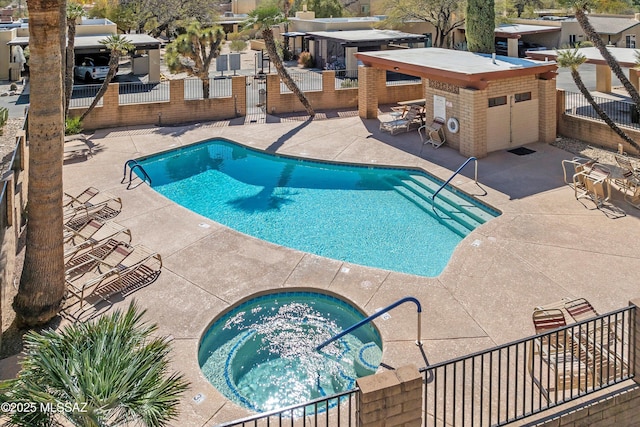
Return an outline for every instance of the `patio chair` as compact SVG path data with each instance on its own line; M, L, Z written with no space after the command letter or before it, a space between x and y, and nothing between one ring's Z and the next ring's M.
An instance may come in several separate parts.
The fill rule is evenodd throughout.
M130 293L153 282L159 276L162 266L162 260L160 255L141 245L133 246L121 243L104 259L99 261L96 266L84 274L67 278L68 291L70 295L78 300L81 309L87 300L101 299L107 301L109 297L119 292Z
M562 161L563 175L565 184L573 186L575 185L574 176L592 167L597 161L597 159L590 159L579 157L573 157L573 159L569 160L566 159Z
M420 137L424 144L431 144L434 148L438 148L446 142L446 136L444 130L445 120L439 117L433 119L432 124L421 126L418 130ZM424 137L421 131L424 130Z
M586 168L573 176L573 181L574 191L576 199L587 198L593 201L599 209L605 202L609 200L611 194L610 185L610 170L606 167L597 163L592 165L589 169Z
M65 256L101 242L107 239L112 238L120 234L128 236L129 243L132 237L129 229L121 225L111 221L103 221L99 219L90 218L88 222L82 226L78 231L64 224L64 243L70 245L65 250Z
M616 183L620 185L624 189L629 188L629 184L633 184L635 187L640 181L640 169L634 167L631 162L629 158L623 155L617 154L615 156L616 162L622 170L623 179L615 179Z
M577 322L598 316L599 315L590 303L584 298L580 298L572 300L565 303L565 308L571 317Z
M63 221L67 229L71 229L77 231L84 227L87 223L93 219L104 222L115 217L120 213L122 206L120 199L110 199L95 205L75 207L66 207L63 213Z
M419 126L419 109L415 107L411 107L402 118L385 122L381 122L379 129L382 131L386 131L393 135L402 132L408 132L411 128L415 126Z
M76 208L81 207L91 207L99 205L111 200L115 200L121 203L121 199L109 193L101 191L94 187L89 187L75 196L65 192L64 195L63 207L71 206Z
M532 316L536 334L541 334L561 327L566 326L566 320L562 310L553 308L555 309L534 309Z

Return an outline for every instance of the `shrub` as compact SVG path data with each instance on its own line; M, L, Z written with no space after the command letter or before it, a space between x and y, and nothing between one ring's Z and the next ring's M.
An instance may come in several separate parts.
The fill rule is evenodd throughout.
M246 41L241 39L235 39L237 40L232 40L230 43L230 50L234 51L235 52L240 52L245 50L246 48Z
M10 85L10 90L13 91L17 91L18 89L18 87L16 83L14 82L13 81Z
M68 117L65 121L65 135L73 135L82 132L83 128L82 127L82 123L80 119L80 116L76 117Z
M358 87L358 81L355 79L351 79L347 78L341 82L341 88L353 88Z
M4 107L3 107L1 108L0 109L0 135L3 135L3 128L6 123L8 119L8 109Z
M307 68L313 68L315 64L312 55L308 52L302 52L299 57L298 62L302 67Z

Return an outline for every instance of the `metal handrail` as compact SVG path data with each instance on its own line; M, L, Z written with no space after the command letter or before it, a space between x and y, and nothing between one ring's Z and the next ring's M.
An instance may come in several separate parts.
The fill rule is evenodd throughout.
M475 161L475 183L478 184L477 175L477 169L478 165L476 157L469 157L449 178L448 180L441 185L431 197L432 203L432 208L435 212L435 198L444 187L449 184L454 177L471 161Z
M143 181L148 180L150 186L153 183L150 177L143 167L134 159L130 159L125 162L123 172L123 178L120 183L124 183L126 179L126 169L128 165L130 169L129 176L129 181L127 187L129 189L132 181L132 177L133 171L137 168L142 172L143 176Z
M414 302L417 307L417 336L416 345L421 345L421 316L422 310L420 302L415 297L405 297L371 315L355 324L331 338L325 341L316 347L317 351L334 341L338 339L369 322L393 309L394 308L406 302Z

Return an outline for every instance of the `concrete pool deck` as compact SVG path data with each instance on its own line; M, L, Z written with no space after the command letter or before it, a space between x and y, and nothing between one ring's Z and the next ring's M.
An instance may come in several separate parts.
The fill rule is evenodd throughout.
M145 320L159 324L159 333L173 337L173 364L191 383L174 426L208 426L246 416L248 412L222 397L201 375L197 360L198 340L214 318L230 306L255 293L272 289L322 289L347 298L369 314L406 296L414 296L423 304L422 337L428 362L435 363L535 334L531 319L533 306L555 302L564 297L585 297L602 313L626 306L629 300L639 296L640 212L615 197L612 208L598 210L589 200L575 200L573 190L563 183L561 160L573 157L570 153L545 144L527 145L536 152L522 157L502 150L478 161L479 188L473 181L473 166L469 166L451 182L471 195L488 194L477 198L503 212L501 216L479 227L460 243L442 274L432 279L353 265L292 250L241 234L178 206L144 184L128 191L121 182L124 161L214 137L222 137L270 152L333 161L418 167L446 180L466 159L445 145L437 150L422 144L416 131L394 136L378 132L378 120L363 120L354 116L309 122L291 121L246 125L224 122L165 128L142 127L102 130L91 136L94 156L64 163L64 190L75 194L90 185L122 197L123 210L114 220L132 230L133 244L143 244L162 254L164 266L158 281L122 299L115 297L113 307L126 307L133 298L147 311ZM394 367L410 364L426 365L416 344L416 308L410 303L392 310L389 319L376 321L384 342L383 362ZM203 397L198 403L192 398L199 394Z

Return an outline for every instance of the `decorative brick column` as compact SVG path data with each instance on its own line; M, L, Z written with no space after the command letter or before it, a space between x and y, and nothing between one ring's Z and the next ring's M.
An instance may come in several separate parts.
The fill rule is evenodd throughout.
M539 142L550 143L554 141L557 133L556 130L556 108L557 104L556 97L556 92L555 88L556 84L555 80L547 80L539 79L538 81L539 115Z
M487 129L486 125L487 117L487 94L486 90L480 90L461 88L459 93L460 115L458 118L460 125L460 146L459 151L463 156L481 158L486 157L487 153Z
M358 67L358 109L360 118L369 119L373 119L377 118L378 106L378 85L379 75L384 71L371 67Z
M422 376L414 365L408 365L393 371L387 371L358 379L357 384L360 390L358 397L358 425L364 427L391 427L400 426L409 427L413 426L418 427L422 426Z

